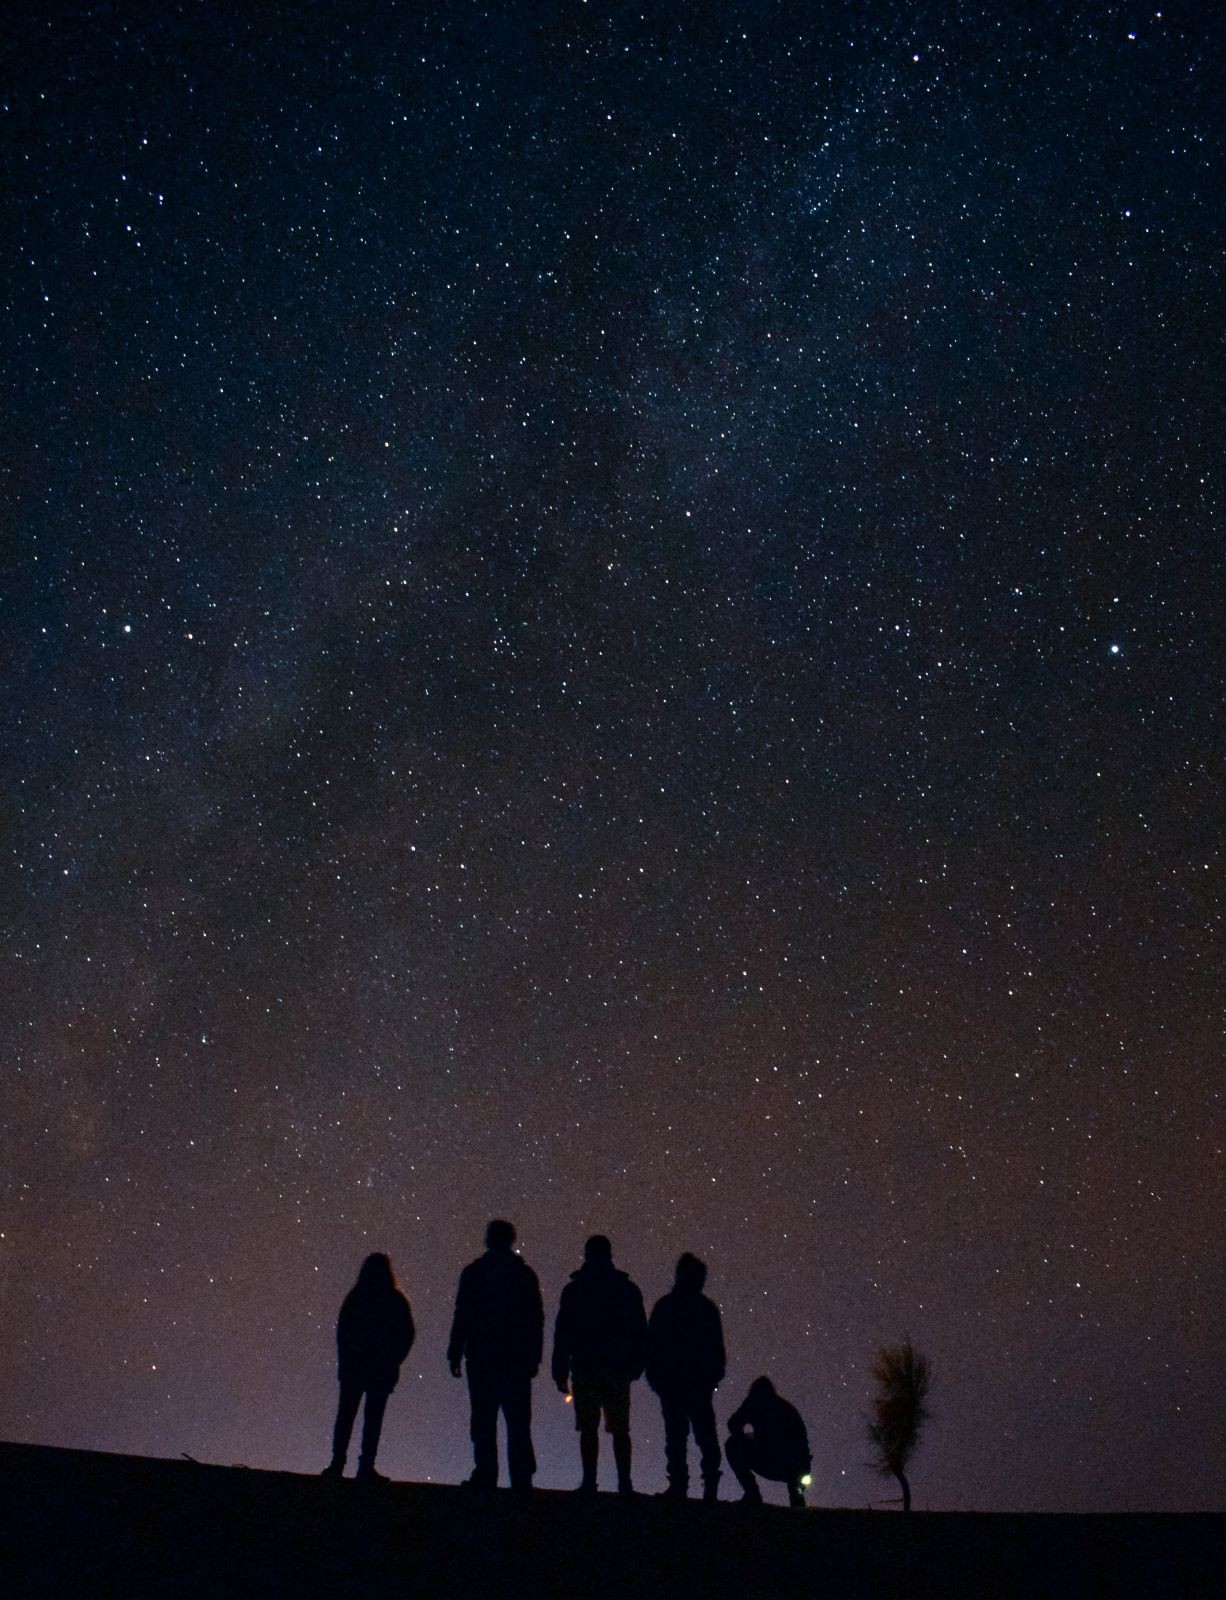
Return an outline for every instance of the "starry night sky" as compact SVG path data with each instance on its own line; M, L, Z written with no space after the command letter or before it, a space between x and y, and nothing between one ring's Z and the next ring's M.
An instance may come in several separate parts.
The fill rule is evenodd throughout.
M859 1505L897 1492L867 1470L868 1369L875 1347L909 1333L933 1363L933 1421L912 1475L919 1507L1220 1509L1223 1267L1220 660L1220 146L1210 103L1209 7L859 4L177 5L25 6L6 22L3 523L0 1436L315 1471L328 1459L335 1310L368 1249L391 1252L420 1328L385 1427L384 1470L456 1482L470 1467L466 1398L443 1361L455 1279L493 1215L512 1217L552 1310L589 1231L605 1230L651 1304L683 1248L705 1257L731 1350L721 1421L764 1370L809 1422L817 1503ZM542 1485L578 1481L571 1416L545 1378L535 1389ZM659 1409L644 1385L634 1393L639 1486L663 1485Z

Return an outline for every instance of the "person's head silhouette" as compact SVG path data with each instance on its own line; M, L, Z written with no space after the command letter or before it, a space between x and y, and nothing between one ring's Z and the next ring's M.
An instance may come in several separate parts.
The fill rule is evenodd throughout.
M698 1258L690 1252L686 1252L681 1255L676 1264L675 1275L675 1287L683 1291L697 1293L703 1289L707 1275L706 1265Z
M611 1241L603 1234L595 1234L587 1239L584 1249L584 1261L587 1266L598 1268L611 1267L613 1259Z
M376 1294L385 1293L396 1288L396 1281L390 1258L386 1253L376 1252L366 1257L359 1272L356 1286L363 1294Z
M491 1251L510 1250L514 1244L517 1236L515 1228L510 1222L500 1219L495 1219L488 1224L485 1236L486 1249Z

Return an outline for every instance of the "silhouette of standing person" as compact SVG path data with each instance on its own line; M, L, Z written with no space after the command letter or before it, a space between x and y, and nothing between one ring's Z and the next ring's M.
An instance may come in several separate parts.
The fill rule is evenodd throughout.
M769 1378L759 1377L752 1384L742 1405L729 1419L729 1435L724 1449L727 1462L743 1489L743 1501L761 1505L762 1497L757 1478L785 1482L792 1507L803 1507L811 1462L811 1454L804 1422L795 1408L779 1396Z
M594 1235L586 1241L583 1265L572 1274L562 1293L555 1326L551 1371L558 1389L573 1398L576 1428L579 1432L582 1476L579 1493L596 1493L601 1414L612 1440L620 1494L632 1495L630 1416L630 1385L643 1371L647 1330L642 1295L627 1274L613 1267L611 1242L604 1235Z
M539 1283L533 1270L513 1251L517 1231L510 1222L496 1220L487 1225L485 1254L468 1265L460 1275L447 1357L452 1375L459 1378L466 1363L471 1412L470 1431L474 1455L474 1471L468 1482L472 1488L494 1489L498 1480L497 1419L500 1408L506 1421L508 1469L512 1490L530 1491L536 1466L531 1436L531 1384L539 1369L542 1354L544 1315Z
M646 1368L647 1381L660 1399L665 1433L666 1466L669 1497L686 1498L689 1484L687 1451L690 1430L699 1449L705 1501L717 1500L721 1458L713 1407L713 1394L725 1373L726 1360L720 1313L715 1303L702 1293L708 1269L697 1257L687 1251L677 1260L674 1288L655 1303L648 1325Z
M340 1391L333 1435L332 1459L322 1476L339 1478L343 1475L349 1443L359 1404L365 1396L361 1449L356 1477L367 1482L382 1478L374 1466L387 1400L397 1384L400 1366L414 1343L415 1329L408 1300L397 1285L389 1256L374 1252L366 1257L356 1282L341 1305L336 1332Z

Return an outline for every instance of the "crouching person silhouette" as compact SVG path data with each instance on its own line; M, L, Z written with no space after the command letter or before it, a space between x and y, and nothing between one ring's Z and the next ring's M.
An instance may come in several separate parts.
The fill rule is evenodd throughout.
M786 1483L791 1506L803 1508L812 1458L805 1426L797 1410L778 1395L768 1377L755 1379L742 1406L729 1418L729 1434L725 1447L726 1461L742 1487L744 1502L760 1504L762 1497L757 1478Z
M412 1347L415 1331L409 1303L397 1284L388 1255L374 1252L364 1260L357 1281L342 1303L336 1330L340 1392L333 1436L332 1458L322 1476L339 1478L343 1475L350 1438L359 1405L365 1397L361 1449L356 1478L370 1482L381 1478L374 1465L387 1401L397 1383L400 1366Z
M645 1359L646 1321L641 1293L626 1273L614 1268L610 1241L604 1235L594 1235L586 1241L583 1263L563 1289L556 1321L551 1368L556 1387L573 1398L582 1465L581 1494L596 1494L600 1420L603 1412L606 1430L611 1435L620 1495L634 1495L631 1473L630 1384L642 1374Z
M500 1408L506 1419L508 1470L513 1491L530 1491L536 1467L531 1435L531 1384L539 1369L543 1345L543 1307L537 1275L513 1250L516 1228L505 1220L493 1220L485 1230L486 1253L466 1266L460 1276L447 1357L452 1376L460 1378L466 1364L470 1404L470 1433L474 1455L474 1472L467 1482L470 1488L494 1489L498 1481L497 1420Z
M646 1380L661 1400L669 1497L686 1499L689 1484L687 1450L690 1430L699 1449L705 1501L717 1500L721 1458L713 1407L713 1394L725 1373L725 1350L719 1308L702 1292L706 1278L705 1264L688 1252L677 1260L674 1287L656 1303L648 1323Z

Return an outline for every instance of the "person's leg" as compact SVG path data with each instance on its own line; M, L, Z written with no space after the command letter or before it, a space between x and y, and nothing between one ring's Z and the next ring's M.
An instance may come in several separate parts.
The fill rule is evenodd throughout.
M808 1469L807 1464L792 1457L781 1456L771 1450L758 1449L753 1464L754 1471L762 1478L784 1484L788 1492L789 1504L794 1508L803 1508L805 1501L804 1485L799 1481Z
M599 1431L601 1415L600 1393L584 1380L575 1378L572 1382L572 1395L576 1428L579 1433L582 1479L579 1490L584 1493L596 1493L599 1450Z
M375 1462L385 1410L391 1391L383 1388L366 1390L363 1421L362 1441L357 1476L374 1476Z
M531 1436L531 1377L517 1376L504 1382L501 1393L503 1410L506 1421L508 1469L512 1488L518 1490L530 1489L536 1465Z
M666 1473L669 1485L669 1494L684 1499L688 1490L688 1472L687 1451L689 1423L684 1397L674 1390L664 1390L659 1394L665 1439Z
M343 1472L353 1427L362 1393L361 1386L350 1382L341 1382L334 1426L331 1463L327 1470L330 1475L340 1476Z
M728 1436L724 1449L724 1455L728 1465L741 1487L744 1500L753 1503L761 1503L762 1496L753 1471L753 1442L744 1435L735 1433Z
M498 1480L497 1432L498 1400L497 1385L487 1373L474 1372L470 1364L467 1373L470 1402L470 1437L473 1445L474 1469L471 1480L473 1487L494 1488Z
M599 1433L598 1424L588 1428L581 1429L579 1438L582 1472L581 1490L588 1492L596 1492L599 1451Z
M632 1450L630 1430L630 1381L615 1381L607 1386L604 1409L607 1430L612 1437L613 1451L617 1474L619 1494L633 1495L632 1472Z
M615 1433L612 1437L613 1451L618 1481L618 1493L627 1495L633 1494L632 1471L632 1443L629 1431Z
M714 1414L712 1393L705 1392L690 1398L689 1419L700 1455L700 1463L704 1486L704 1500L715 1500L718 1495L718 1485L721 1474L721 1456Z

